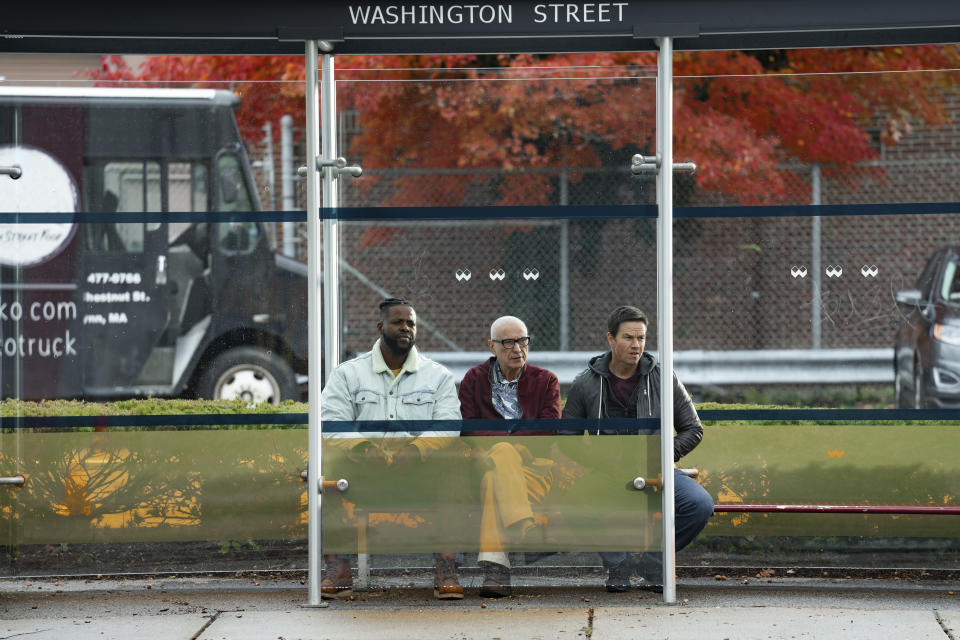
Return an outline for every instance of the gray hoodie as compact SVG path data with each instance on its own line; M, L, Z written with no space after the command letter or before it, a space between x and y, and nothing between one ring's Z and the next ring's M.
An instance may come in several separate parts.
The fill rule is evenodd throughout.
M610 351L590 359L588 367L575 378L568 394L562 418L637 418L660 417L660 382L661 372L659 364L653 356L646 352L642 353L638 367L640 375L638 383L631 396L629 407L624 407L611 392L609 366L612 355ZM703 428L694 406L684 387L674 374L674 427L676 431L674 442L674 461L678 460L695 448L702 438Z

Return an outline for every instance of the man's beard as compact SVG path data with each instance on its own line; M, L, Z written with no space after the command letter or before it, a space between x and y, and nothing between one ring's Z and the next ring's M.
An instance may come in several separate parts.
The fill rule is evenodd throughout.
M415 343L415 341L411 336L410 341L406 347L402 347L399 343L399 341L387 336L385 332L382 332L382 340L389 350L399 356L407 355Z

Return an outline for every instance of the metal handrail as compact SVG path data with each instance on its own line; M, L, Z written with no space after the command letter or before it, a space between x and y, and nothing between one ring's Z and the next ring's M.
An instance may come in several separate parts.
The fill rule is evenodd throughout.
M893 348L874 348L870 349L812 349L712 351L704 350L674 351L674 368L679 379L688 387L756 385L851 384L893 384ZM531 363L552 371L563 385L571 384L574 377L586 368L589 359L597 355L600 351L537 351L535 342L530 358ZM424 354L450 369L456 379L460 380L469 368L486 360L490 352L445 352L437 351Z
M714 513L836 513L918 515L960 515L960 507L911 505L827 505L805 504L715 504Z
M632 482L634 489L638 490L643 490L648 487L661 488L663 485L662 475L659 475L655 478L645 478L641 476L636 477ZM688 477L695 479L699 477L699 470L696 468L684 468L676 470Z

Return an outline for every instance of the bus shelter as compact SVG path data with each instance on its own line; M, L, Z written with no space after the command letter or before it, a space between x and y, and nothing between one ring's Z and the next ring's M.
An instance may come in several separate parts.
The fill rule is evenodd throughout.
M631 221L638 235L647 234L646 255L635 256L641 266L615 274L625 278L646 277L645 295L655 292L656 344L663 380L675 376L675 177L696 175L697 164L673 153L677 131L693 127L676 119L674 52L800 48L869 47L957 42L960 31L960 10L932 2L905 4L891 1L860 4L765 2L683 3L659 2L427 4L280 3L234 7L181 2L133 10L120 4L92 15L81 6L52 16L20 5L7 11L0 53L303 54L306 73L305 167L301 169L306 197L307 291L304 346L309 390L307 496L310 604L318 604L322 551L393 553L442 551L480 529L476 507L459 499L471 493L471 474L447 483L477 451L486 453L493 439L523 452L526 474L547 473L561 498L536 513L545 532L541 541L521 541L514 549L528 552L589 551L651 552L662 555L664 601L675 602L674 505L674 464L674 386L660 385L659 416L633 422L614 434L595 438L606 426L600 423L519 425L540 428L538 435L471 435L470 424L433 424L427 419L403 427L439 441L460 435L439 460L402 480L358 466L343 446L347 434L385 443L396 435L391 425L323 424L320 392L323 380L342 359L350 303L340 277L357 277L350 252L403 231L411 259L397 268L411 284L400 290L377 290L385 296L406 292L441 299L467 315L484 287L512 284L516 301L548 271L539 261L485 264L480 247L492 227L552 228L564 239L555 258L567 267L557 269L556 351L570 349L570 296L587 296L570 283L569 236L573 222L587 220ZM636 90L629 104L609 104L607 109L626 111L646 132L643 144L617 143L626 153L619 184L628 192L619 201L571 205L569 196L552 205L448 206L362 206L344 201L345 182L361 176L365 167L338 147L343 133L337 105L339 56L410 54L541 54L560 52L656 52L656 66L632 69L620 80ZM218 232L221 263L235 267L255 238L228 213L251 209L226 177L217 180L221 200L210 210L235 226ZM815 197L803 205L717 206L711 217L812 217L815 228L820 216L863 214L864 210L828 208ZM814 347L820 349L822 280L841 273L816 250L810 260ZM948 195L930 204L923 197L889 206L884 213L950 215L955 198ZM191 292L181 295L175 350L208 328L199 317L191 320ZM249 172L242 158L218 154L218 177ZM136 275L138 270L108 255L95 273ZM456 102L456 79L422 81L423 92L448 91ZM456 236L462 254L437 258L426 254ZM44 315L45 303L18 298L20 313ZM103 165L99 180L106 183L132 168ZM96 201L89 223L102 224L111 203ZM629 193L633 175L649 179L643 199ZM0 179L20 179L18 164L0 162ZM148 215L146 236L115 240L148 249L151 239ZM409 525L378 537L375 520ZM165 260L143 267L156 282L163 277ZM362 74L347 74L352 92L366 91ZM177 167L193 176L191 185L207 183L194 167ZM534 78L548 89L571 79ZM530 78L520 72L501 81L521 85ZM632 260L637 244L627 243L620 262ZM603 103L609 96L585 95L575 99ZM467 107L495 110L496 103L480 101ZM158 179L169 182L173 170L157 168ZM216 128L210 121L195 124L196 132ZM190 100L226 100L225 96L190 96ZM283 376L264 396L281 393ZM490 319L470 328L481 337ZM152 328L157 337L170 334L170 326ZM792 281L808 266L780 265L794 270ZM182 373L174 350L168 366ZM640 290L628 288L618 295L638 297ZM424 270L437 282L418 283ZM584 79L604 70L580 69ZM15 208L10 223L25 224ZM570 189L569 180L559 179L558 190ZM369 91L392 88L390 79ZM151 211L145 196L138 212ZM596 305L616 306L612 300L595 300ZM514 314L507 303L496 314ZM19 274L27 265L7 265ZM684 216L698 217L688 206Z

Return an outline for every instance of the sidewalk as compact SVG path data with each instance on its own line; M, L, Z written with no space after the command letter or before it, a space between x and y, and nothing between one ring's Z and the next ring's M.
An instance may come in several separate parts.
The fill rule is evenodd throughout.
M306 587L290 577L240 579L203 577L123 580L0 580L0 639L59 640L154 638L193 640L248 640L444 638L524 639L587 638L594 640L648 638L741 640L779 638L908 639L960 640L960 583L791 578L684 579L678 582L678 604L665 606L660 595L641 591L608 595L598 583L580 587L523 587L511 598L497 600L477 598L472 577L464 581L468 595L461 601L436 602L428 589L418 588L358 592L354 600L334 602L327 608L305 608Z

